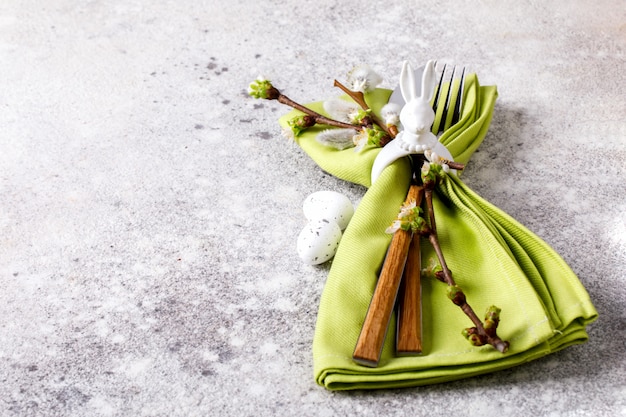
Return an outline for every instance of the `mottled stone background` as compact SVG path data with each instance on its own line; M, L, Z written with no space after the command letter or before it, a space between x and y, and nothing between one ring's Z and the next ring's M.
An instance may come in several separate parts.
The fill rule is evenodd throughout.
M626 108L625 83L626 9L622 0L579 1L489 0L463 1L295 1L2 0L0 7L0 416L493 416L617 416L626 414L625 324L626 274ZM295 238L305 222L300 205L308 194L323 189L343 192L357 205L365 190L324 174L298 147L281 138L276 119L287 110L276 103L253 101L246 96L247 83L262 73L290 96L304 102L338 95L331 82L362 62L375 67L393 88L403 59L418 63L428 59L467 64L479 73L483 84L498 84L500 95L489 134L463 177L471 187L540 235L568 261L587 288L601 316L589 329L590 341L517 368L444 385L393 391L334 393L314 385L310 350L318 303L329 266L303 266L295 252Z

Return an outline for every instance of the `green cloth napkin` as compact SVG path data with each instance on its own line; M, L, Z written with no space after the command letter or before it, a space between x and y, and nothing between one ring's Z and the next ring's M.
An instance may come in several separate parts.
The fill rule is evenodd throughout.
M314 374L317 383L333 390L405 387L444 382L512 367L587 340L586 325L596 319L597 313L586 291L576 276L557 253L538 237L499 209L478 196L455 175L448 175L433 197L440 244L457 283L465 291L469 303L481 318L488 306L495 305L502 309L498 335L512 344L504 355L490 346L472 347L460 333L472 324L465 314L446 297L446 285L434 279L422 279L423 353L418 357L395 357L395 316L391 319L379 366L373 369L353 363L352 354L366 314L391 237L385 230L397 215L408 189L411 172L407 158L396 161L386 169L374 184L370 183L371 166L380 149L371 147L359 152L349 149L340 151L319 144L315 139L319 128L313 128L298 136L298 143L322 169L340 178L369 187L344 234L330 270L320 303L313 345ZM495 86L480 86L475 75L467 76L461 122L446 131L439 140L450 150L456 162L466 163L482 141L490 123L497 94ZM365 97L376 113L387 101L391 91L378 89ZM431 246L426 242L421 245L423 263L436 256ZM322 103L312 103L310 107L323 114ZM297 113L292 112L280 119L282 125Z

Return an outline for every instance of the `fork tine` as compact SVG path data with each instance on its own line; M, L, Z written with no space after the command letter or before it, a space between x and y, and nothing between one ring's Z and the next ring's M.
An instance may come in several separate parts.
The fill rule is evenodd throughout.
M441 91L446 68L446 64L444 64L438 84L437 88L437 92L433 105L433 110L436 112L441 94Z
M442 91L444 84L444 80L447 64L444 64L442 69L437 88L434 102L433 103L433 110L437 116L437 111L440 104L442 100ZM433 125L430 130L437 135L440 129L441 120L440 118L438 124L436 116Z
M452 123L451 121L451 126L455 125L460 120L460 116L463 96L464 91L465 73L466 68L463 67L460 78L459 88L457 98L453 112Z
M438 133L442 133L446 126L451 98L452 98L452 90L455 72L456 72L456 66L453 66L452 73L450 77L450 82L448 88L446 99L441 119L441 122L439 126Z

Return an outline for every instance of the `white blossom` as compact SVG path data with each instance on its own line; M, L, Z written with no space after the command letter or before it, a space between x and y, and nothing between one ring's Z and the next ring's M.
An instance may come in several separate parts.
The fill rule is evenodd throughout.
M292 128L284 128L282 129L281 130L281 135L287 139L294 141L295 139L295 135Z
M382 81L382 77L375 72L367 65L363 65L354 68L348 75L348 82L350 86L353 91L359 91L365 93L374 90Z
M390 226L385 230L385 233L392 234L393 234L397 231L400 230L402 224L400 220L394 220Z
M398 126L400 122L399 115L400 117L401 106L395 103L388 103L382 107L381 111L381 115L383 118L387 126Z
M425 150L424 154L428 160L432 163L436 164L441 165L444 172L448 173L449 171L449 167L446 160L440 156L435 152L431 150Z
M414 210L416 206L416 202L414 201L409 202L411 203L404 204L401 208L398 218L401 219L409 216L413 214L414 214Z

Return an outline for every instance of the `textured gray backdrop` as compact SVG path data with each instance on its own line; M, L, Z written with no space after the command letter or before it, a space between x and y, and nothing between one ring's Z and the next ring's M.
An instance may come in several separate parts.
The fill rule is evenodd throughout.
M4 416L486 416L625 416L626 186L625 7L621 0L578 1L488 0L464 1L282 1L4 0L0 5L0 413ZM329 267L303 266L295 252L295 238L305 223L300 204L312 192L325 189L343 192L357 205L365 190L324 174L298 147L282 138L276 119L287 110L277 104L250 100L245 93L248 83L262 73L290 96L304 102L337 96L331 80L340 79L355 65L366 62L383 75L387 88L395 86L402 59L418 64L430 59L467 64L478 72L483 84L498 84L500 95L489 134L463 176L471 187L544 238L568 261L586 286L601 316L589 329L591 341L514 369L443 385L395 391L332 393L314 385L310 350L318 302Z

